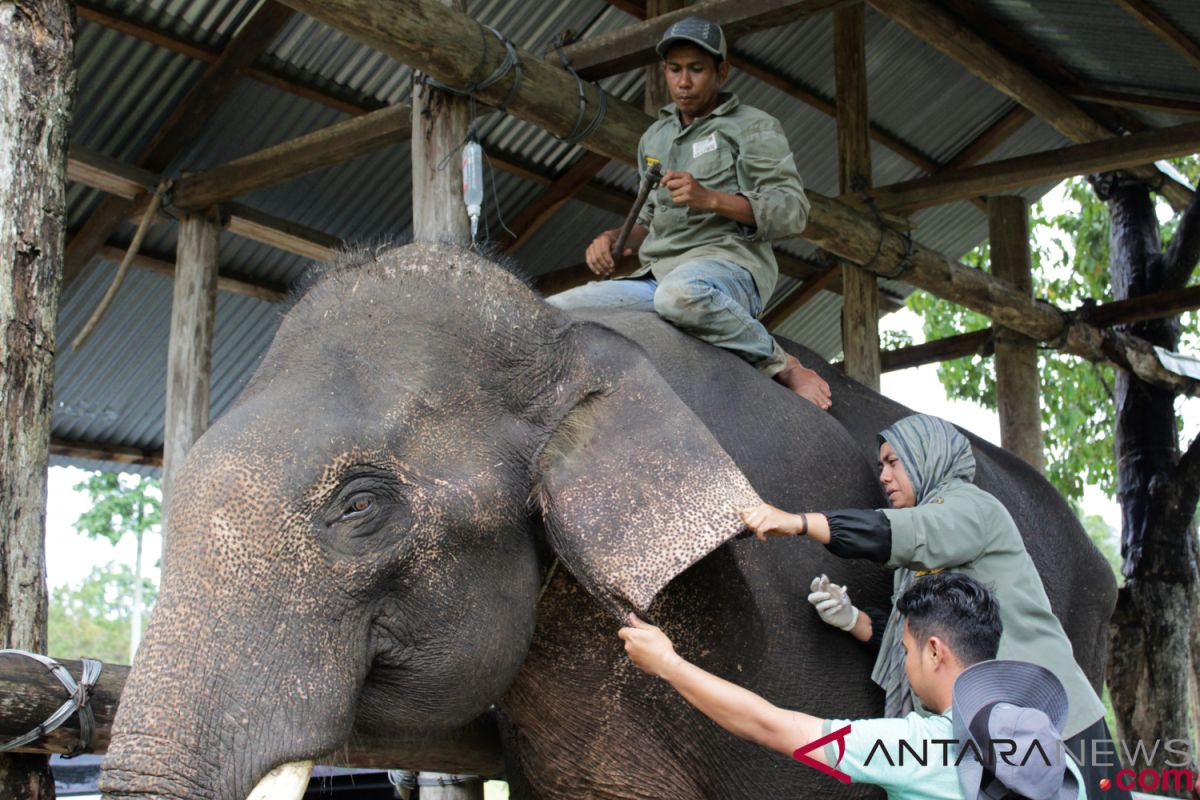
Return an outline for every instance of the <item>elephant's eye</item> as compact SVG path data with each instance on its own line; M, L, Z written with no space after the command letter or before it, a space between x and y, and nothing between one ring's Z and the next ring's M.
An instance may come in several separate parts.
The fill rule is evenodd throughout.
M375 509L376 503L373 495L366 492L360 492L346 498L339 520L353 520L367 516Z

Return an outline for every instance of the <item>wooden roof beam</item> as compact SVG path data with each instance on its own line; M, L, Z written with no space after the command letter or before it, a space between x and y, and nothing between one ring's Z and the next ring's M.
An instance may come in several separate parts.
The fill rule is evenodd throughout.
M1172 374L1159 365L1148 343L1134 337L1067 320L1060 310L1021 294L982 270L967 267L909 240L906 235L884 230L874 216L812 191L810 216L805 238L828 251L883 276L899 274L906 282L989 316L997 322L1041 341L1055 341L1066 352L1097 360L1108 357L1147 381L1182 394L1200 393L1198 382ZM450 85L464 85L475 73L492 74L505 57L501 47L483 48L476 21L433 0L415 0L381 7L372 0L287 0L288 4ZM572 131L577 113L579 85L569 73L544 63L527 51L515 48L524 68L524 80L509 102L510 113L560 136ZM594 132L580 143L587 149L632 165L640 135L651 122L650 116L617 98L608 98L606 115L597 121ZM503 103L515 76L505 77L480 93L482 102ZM588 108L598 108L595 86L587 86ZM902 0L885 0L889 7Z
M218 290L238 294L274 304L282 303L288 293L286 287L235 278L223 273L218 276ZM173 278L175 274L175 263L173 259L141 251L135 257L130 265L136 268ZM114 264L119 264L125 256L125 248L113 243L100 248L98 256Z
M761 318L762 324L769 330L773 330L789 318L824 290L837 291L841 288L842 266L836 265L824 272L804 281L775 307Z
M1189 311L1200 309L1200 285L1184 289L1160 292L1135 298L1078 309L1072 313L1089 323L1100 326L1109 326L1174 316ZM977 354L989 356L993 329L989 328L935 340L927 343L882 352L882 368L886 372L940 362Z
M585 153L538 197L531 202L514 222L512 227L517 237L512 237L505 233L501 244L506 253L511 254L523 247L541 227L553 217L567 202L573 198L610 162L609 158L592 153Z
M896 213L905 213L981 195L995 194L1077 175L1117 170L1162 159L1187 155L1200 151L1200 122L1197 122L1012 158L946 172L874 189L870 192L879 208Z
M655 48L664 31L678 20L691 16L699 16L721 25L728 44L749 33L784 25L854 3L859 0L702 0L685 8L660 15L563 48L563 55L576 71L587 80L597 80L655 62L659 58ZM556 66L563 66L558 52L547 54L547 61ZM644 8L639 16L645 17Z
M1144 0L1114 0L1118 5L1176 51L1195 68L1200 68L1200 45L1185 34L1173 23Z
M1087 102L1154 112L1193 116L1200 115L1200 100L1196 100L1137 92L1119 91L1082 87L1062 88L1063 93L1074 99Z
M1020 104L1016 104L1008 112L961 150L937 172L968 166L977 163L1018 132L1033 116L1032 112Z
M271 0L265 0L236 34L217 60L213 62L176 107L140 157L139 164L149 170L160 172L199 136L205 124L215 113L236 84L240 71L248 66L267 49L293 15L292 10ZM70 285L95 254L108 240L128 213L130 201L111 195L104 199L67 246L64 259L64 288Z
M1010 58L957 18L938 6L916 0L870 0L873 7L964 67L978 78L1024 105L1069 139L1078 142L1090 142L1114 137L1111 131L1023 65ZM1129 168L1130 173L1148 181L1177 209L1186 208L1193 191L1164 175L1153 164Z
M344 121L234 160L223 165L182 177L172 191L171 202L178 207L189 210L202 208L241 196L265 187L281 184L310 172L355 158L407 140L411 132L411 107L400 104Z
M153 450L122 445L109 445L52 438L49 450L51 456L102 461L116 464L161 467L163 457L161 448Z
M320 231L270 215L237 203L222 203L221 207L227 229L232 233L312 260L323 261L331 259L342 244L340 239ZM142 196L156 187L159 177L151 171L119 161L79 146L73 146L68 156L68 178L111 193L119 199L126 201ZM141 217L134 205L126 202L127 214L135 225Z

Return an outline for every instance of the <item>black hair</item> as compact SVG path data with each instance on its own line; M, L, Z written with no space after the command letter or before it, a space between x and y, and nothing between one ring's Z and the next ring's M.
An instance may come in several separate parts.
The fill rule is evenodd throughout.
M948 644L964 667L996 657L1003 626L1001 621L998 601L993 591L975 579L959 573L942 572L914 579L913 583L896 602L896 608L907 620L911 635L920 643L936 635Z

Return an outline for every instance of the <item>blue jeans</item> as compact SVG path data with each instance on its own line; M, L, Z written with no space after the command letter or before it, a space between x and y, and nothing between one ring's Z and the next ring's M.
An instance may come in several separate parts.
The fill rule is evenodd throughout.
M771 377L786 367L787 355L757 318L762 309L762 303L752 277L747 270L731 262L715 259L698 259L683 264L673 270L660 282L649 274L636 278L593 282L547 298L549 303L563 309L606 307L655 312L684 331L702 340L735 353Z

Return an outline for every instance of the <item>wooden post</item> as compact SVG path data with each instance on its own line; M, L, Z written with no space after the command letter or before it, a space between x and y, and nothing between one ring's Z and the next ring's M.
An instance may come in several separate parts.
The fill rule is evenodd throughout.
M995 365L1002 446L1025 460L1040 471L1044 471L1044 464L1040 404L1040 376L1038 368L1038 354L1035 341L1009 328L995 326ZM1032 296L1032 279L1027 202L1019 196L996 196L988 199L989 234L992 273L1025 294Z
M59 0L31 0L18 4L0 3L0 177L0 281L0 646L44 652L47 644L47 600L44 551L44 532L51 419L56 325L61 282L66 220L66 161L70 106L75 84L73 4ZM46 756L0 755L0 797L12 800L35 800L53 797L54 785Z
M413 97L412 134L412 176L413 232L415 241L470 240L470 225L463 199L463 175L460 148L468 133L469 107L467 99L427 85L420 85ZM420 797L430 796L450 800L475 800L482 797L482 780L474 780L466 783L420 790ZM442 4L455 11L465 12L465 0L440 0ZM482 236L482 222L478 234Z
M469 105L467 99L420 83L413 97L411 158L412 166L413 237L415 241L438 241L450 238L469 241L470 229L463 198L461 156L458 149L466 138L469 121ZM441 0L442 4L456 11L465 12L465 0Z
M865 6L859 4L833 12L835 77L837 93L837 121L840 189L842 194L864 192L871 186L871 166L865 54ZM842 270L843 299L842 334L845 369L848 376L873 389L879 390L880 362L878 327L879 305L876 276L860 269Z
M645 81L644 110L653 117L657 118L658 109L672 101L670 97L663 74L662 61L657 58L644 68L646 73ZM685 8L688 0L647 0L646 9L646 15L647 19Z
M220 222L218 210L211 209L185 214L179 221L176 266L169 345L164 433L164 462L162 471L164 534L168 531L171 494L174 478L182 466L188 451L209 424L211 371L211 354L217 287ZM164 565L169 555L169 535L164 544Z

